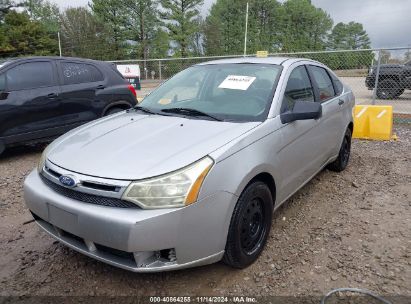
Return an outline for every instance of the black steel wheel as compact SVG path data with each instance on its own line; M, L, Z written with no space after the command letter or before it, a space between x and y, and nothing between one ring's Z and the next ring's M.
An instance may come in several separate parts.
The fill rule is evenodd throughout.
M226 264L236 268L243 268L253 263L261 253L267 240L271 226L273 207L273 201L271 192L267 185L260 181L256 181L247 186L241 195L234 210L231 221L227 239L225 254L223 259Z
M344 171L347 166L349 162L351 149L351 144L352 132L348 127L347 129L344 136L344 137L339 153L338 158L332 163L328 165L328 169L332 171L339 172Z

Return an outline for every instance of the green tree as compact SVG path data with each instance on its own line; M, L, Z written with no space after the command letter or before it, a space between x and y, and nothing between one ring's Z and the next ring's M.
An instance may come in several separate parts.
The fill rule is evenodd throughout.
M351 50L366 49L370 48L370 40L367 33L363 28L362 24L355 22L350 22L347 24L340 22L334 26L333 30L329 36L329 44L330 48L336 50L340 49L347 50Z
M217 0L210 9L210 13L207 17L205 23L205 29L204 46L208 55L239 54L243 52L244 46L245 20L246 6L247 0ZM251 5L250 12L253 12L253 2ZM250 23L253 23L252 18L249 18Z
M58 5L50 2L46 0L27 0L25 4L27 11L30 16L32 20L38 21L45 25L48 31L53 32L57 32L59 29L59 19L60 13Z
M125 0L125 4L127 9L126 20L130 35L128 35L130 40L136 41L137 45L137 56L143 59L147 59L152 52L153 51L151 45L153 40L157 34L160 23L158 16L158 3L154 0Z
M153 39L151 40L150 49L150 57L153 58L164 58L168 56L168 53L170 48L170 44L169 37L167 32L160 28L158 28L154 35Z
M75 57L94 58L92 59L108 60L113 58L115 54L113 48L110 43L110 33L106 26L101 22L85 7L78 7L76 8L67 8L62 14L60 18L61 30L61 34L63 54Z
M58 52L58 45L56 37L52 37L43 24L37 21L31 21L27 13L19 13L15 11L11 11L4 17L4 23L2 26L3 37L1 40L0 57L14 57L24 55L26 56L31 55L56 55Z
M125 24L126 24L126 12L127 12L124 0L93 0L89 5L93 12L101 22L105 24L111 31L111 37L114 49L114 55L113 59L124 59L124 57L127 53L127 48L131 47L126 40L127 36Z
M284 2L280 8L280 14L278 15L280 19L279 38L282 51L309 51L324 50L326 45L327 36L332 27L333 22L329 15L323 10L312 5L310 0L289 0Z
M5 15L15 8L24 6L24 2L23 1L7 0L0 0L0 23L4 22Z
M324 50L327 36L332 26L332 20L326 12L313 6L309 0L289 0L282 3L275 0L217 0L211 9L205 23L205 31L204 43L207 55L219 55L231 53L238 54L243 53L244 43L246 2L249 2L249 18L247 48L249 54L261 50L266 50L272 52L281 51L295 51Z
M187 57L190 52L190 44L192 47L193 35L199 30L197 21L200 14L199 7L203 4L203 0L160 0L162 8L160 15L164 25L168 31L171 39L176 45L176 48L181 57Z

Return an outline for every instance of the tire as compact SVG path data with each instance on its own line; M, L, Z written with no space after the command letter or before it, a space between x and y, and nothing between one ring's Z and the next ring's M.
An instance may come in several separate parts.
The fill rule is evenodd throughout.
M380 99L385 99L383 100L399 98L398 97L404 92L404 89L402 89L397 81L393 79L386 79L381 81L378 85L377 90L377 97Z
M339 153L338 158L333 162L328 165L328 169L335 172L340 172L344 170L347 166L349 161L351 148L352 131L348 128L347 129L344 136L344 137Z
M270 189L266 184L260 181L256 181L247 186L241 195L234 209L230 224L223 262L228 265L235 268L245 268L254 262L261 253L266 243L270 231L273 211L273 201Z
M113 114L118 113L125 110L125 109L117 107L113 107L113 108L108 109L105 114L104 116L108 116Z
M0 155L4 152L5 148L5 144L1 141L0 142Z

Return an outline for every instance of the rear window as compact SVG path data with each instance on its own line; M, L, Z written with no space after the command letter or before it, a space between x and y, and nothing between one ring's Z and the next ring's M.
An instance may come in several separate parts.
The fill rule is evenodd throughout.
M331 76L333 81L336 95L340 95L343 91L343 84L341 82L336 76L333 75Z
M10 91L19 90L30 89L53 86L54 85L53 72L53 68L51 62L47 61L43 62L36 62L24 63L12 68L6 72L7 86Z
M104 80L103 74L94 66L90 64L79 63L71 62L61 62L61 66L63 78L63 83L66 85L84 83L96 82Z
M309 66L309 68L312 74L317 85L318 85L320 101L325 101L335 96L334 88L330 76L329 76L327 71L323 68L315 66Z

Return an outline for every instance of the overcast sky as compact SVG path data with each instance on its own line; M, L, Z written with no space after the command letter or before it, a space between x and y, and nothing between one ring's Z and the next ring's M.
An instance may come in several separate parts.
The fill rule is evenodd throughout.
M323 9L328 12L335 23L354 21L362 23L371 39L372 46L376 48L389 47L400 47L402 46L411 47L411 0L346 0L342 1L330 0L311 0L314 5ZM69 6L73 7L87 5L88 0L51 0L64 8ZM212 4L216 0L206 0L202 11L205 16Z

